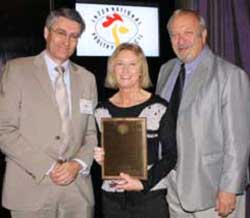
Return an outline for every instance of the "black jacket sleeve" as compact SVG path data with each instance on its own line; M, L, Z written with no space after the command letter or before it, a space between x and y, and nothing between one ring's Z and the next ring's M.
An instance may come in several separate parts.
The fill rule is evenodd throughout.
M168 109L167 111L163 117L160 124L159 135L159 140L161 144L162 148L162 158L155 163L154 164L148 171L148 179L145 181L141 181L144 187L143 192L147 192L148 191L153 187L163 178L175 167L177 159L176 133L176 124L174 119L170 111Z

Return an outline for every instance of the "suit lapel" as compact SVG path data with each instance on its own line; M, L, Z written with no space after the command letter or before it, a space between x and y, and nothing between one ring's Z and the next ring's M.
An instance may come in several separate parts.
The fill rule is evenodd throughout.
M72 63L70 63L70 77L71 91L72 109L72 124L74 136L76 134L81 122L80 111L79 100L81 96L81 81L79 76L79 72L77 71L77 67Z
M44 59L43 54L45 52L43 52L36 56L34 60L34 64L37 69L34 72L35 75L38 80L40 85L42 89L47 95L51 100L56 107L57 109L57 104L53 87L52 86L51 81L48 74L48 70Z
M186 89L183 94L182 100L180 105L179 112L180 113L186 109L194 100L195 102L196 96L198 96L200 92L201 94L200 90L204 83L208 78L210 74L212 66L212 54L210 50L208 50L208 52L200 63L197 67L190 80L188 84L187 85Z

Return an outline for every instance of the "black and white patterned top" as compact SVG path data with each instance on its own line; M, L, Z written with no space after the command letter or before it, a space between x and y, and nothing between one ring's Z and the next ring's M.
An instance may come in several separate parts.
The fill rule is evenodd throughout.
M102 103L99 103L95 111L95 116L99 131L101 131L101 118L116 117L146 117L147 126L148 166L148 177L147 181L142 181L144 187L144 191L153 190L166 189L165 178L169 171L175 167L176 161L176 148L174 144L164 135L164 130L168 124L167 112L167 102L163 99L156 95L152 95L148 100L140 104L133 106L124 108L122 107L118 107L108 100ZM106 191L115 191L110 184L114 181L106 180L102 184L102 189Z

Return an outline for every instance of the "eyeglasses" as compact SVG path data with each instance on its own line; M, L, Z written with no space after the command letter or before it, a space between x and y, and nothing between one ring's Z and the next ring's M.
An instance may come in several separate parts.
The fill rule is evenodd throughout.
M65 30L61 29L56 29L50 28L49 30L56 34L57 36L58 37L62 39L67 39L68 37L71 42L75 42L79 39L80 35L79 33L70 33L68 34Z

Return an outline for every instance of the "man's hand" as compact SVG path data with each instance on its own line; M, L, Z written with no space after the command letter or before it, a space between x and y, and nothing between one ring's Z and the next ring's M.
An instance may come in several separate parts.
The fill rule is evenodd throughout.
M81 169L81 165L78 162L74 161L70 161L62 164L57 163L54 168L50 173L49 175L51 179L55 184L65 186L63 185L67 185L74 181L78 174Z
M233 212L236 207L236 195L234 193L224 192L219 192L217 196L216 206L215 210L217 211L219 216L224 217L226 217Z

